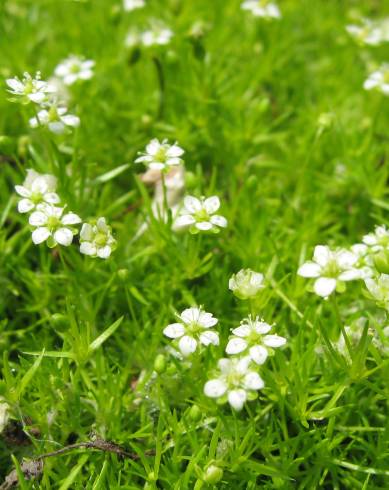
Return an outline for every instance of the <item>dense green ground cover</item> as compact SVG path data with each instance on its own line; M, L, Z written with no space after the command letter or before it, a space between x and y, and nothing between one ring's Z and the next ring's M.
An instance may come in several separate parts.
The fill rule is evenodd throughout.
M0 133L8 138L0 141L0 343L2 375L0 393L8 403L9 420L0 438L0 473L4 478L20 461L96 437L121 445L134 458L83 447L47 458L39 481L21 483L19 488L156 488L173 489L211 488L203 479L210 464L224 470L216 488L244 489L265 488L349 489L388 488L388 358L364 336L348 358L327 347L339 338L341 326L366 315L372 325L380 310L368 299L361 281L348 284L346 292L326 301L307 290L308 281L296 275L299 264L311 258L315 244L350 247L378 224L388 224L388 97L362 88L371 69L388 59L388 46L361 47L344 30L356 12L375 19L389 15L388 5L380 1L288 0L280 2L283 19L266 22L240 9L236 0L150 0L145 8L125 14L114 0L77 1L0 1L0 73L2 80L39 70L47 80L61 60L74 53L96 61L94 78L72 86L71 110L81 118L80 127L67 136L50 136L47 131L27 127L32 107L9 103L5 82L0 94ZM266 286L251 307L288 340L260 370L266 386L239 413L204 396L203 389L224 349L231 329L249 312L247 302L237 300L227 288L231 274L248 267L266 274ZM143 165L133 163L138 153L154 137L178 142L184 150L190 195L219 195L228 227L216 235L173 234L168 225L153 219L147 231L134 241L135 234L150 211L150 194L138 179ZM18 213L14 185L23 183L27 167L58 176L60 194L71 210L85 218L105 216L112 226L118 247L107 261L80 255L77 244L53 249L32 243L26 216ZM212 346L185 364L163 350L170 342L163 334L164 327L174 321L174 314L196 303L219 319L220 347ZM123 45L128 29L144 25L149 16L163 20L175 33L170 45L137 51ZM153 373L155 357L164 353L167 370Z

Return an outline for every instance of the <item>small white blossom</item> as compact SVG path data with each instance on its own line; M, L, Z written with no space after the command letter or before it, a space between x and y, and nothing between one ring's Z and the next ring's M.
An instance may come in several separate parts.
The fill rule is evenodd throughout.
M51 248L58 244L68 246L72 243L73 235L77 234L77 230L70 226L81 223L81 218L72 212L64 214L65 209L63 208L45 204L40 204L34 212L30 215L29 222L31 226L36 227L32 234L32 239L35 244L39 244L47 240L47 244Z
M241 5L241 9L250 11L253 15L257 17L261 17L269 19L276 18L281 18L281 13L276 3L269 0L245 0Z
M234 295L243 300L255 297L264 286L264 277L262 273L256 272L250 269L242 269L237 273L232 275L229 281L229 288L233 293Z
M354 268L359 258L353 253L343 249L332 250L327 246L319 245L315 247L313 261L309 261L303 264L298 270L299 275L306 278L315 278L314 287L314 292L320 296L326 298L333 293L336 289L340 292L344 290L343 282L358 279L360 278L360 272Z
M377 253L377 252L389 250L389 230L383 225L379 226L376 226L375 231L364 236L363 239L363 243L369 247L373 253Z
M141 153L139 157L135 161L135 163L144 163L150 170L159 170L168 171L171 167L179 165L183 163L183 161L180 157L184 154L184 150L177 145L177 142L171 145L170 145L166 139L161 142L157 139L152 139L146 147L145 152Z
M235 358L229 359L223 358L218 361L218 366L221 374L216 378L209 380L204 387L204 392L206 396L217 399L221 403L228 401L231 406L236 410L241 410L244 404L247 399L254 399L256 392L264 387L264 382L257 372L251 370L249 366L251 361L249 357L240 358Z
M247 355L257 364L261 365L265 362L269 354L273 352L273 348L277 348L285 345L286 339L280 336L268 334L273 327L257 317L253 320L250 316L241 322L240 326L232 330L233 336L231 336L226 347L226 353L229 355L237 355L235 354Z
M173 32L168 28L162 25L156 24L149 29L141 33L140 38L141 43L146 47L157 45L165 45L169 44L173 36Z
M104 217L100 217L95 222L89 223L83 223L80 234L80 252L86 255L94 257L99 257L103 259L107 259L116 246L116 240L112 237L111 227L108 226Z
M42 203L53 204L58 204L60 200L59 196L54 192L57 182L54 176L46 174L39 174L29 168L27 177L25 180L23 185L15 185L15 191L23 198L18 203L18 211L21 213L26 213L31 211L36 208L37 205Z
M389 63L383 63L379 69L370 74L368 78L363 85L366 90L370 90L374 89L380 91L385 95L389 95Z
M80 57L72 55L67 58L60 63L55 69L55 75L61 79L62 79L65 85L71 85L80 80L88 80L93 77L93 69L96 63L92 60L86 60Z
M365 279L365 284L372 297L376 302L379 306L389 310L389 274L380 274L378 278L369 278Z
M200 231L210 231L216 233L220 232L220 228L226 228L228 223L226 218L220 215L216 214L220 206L220 201L218 197L214 196L207 198L202 197L201 199L191 196L186 196L183 201L184 207L181 209L180 214L175 220L172 228L176 231L189 227L191 233L197 233Z
M55 88L47 82L40 79L40 72L37 72L34 79L30 74L25 71L23 80L21 80L17 77L11 79L7 79L6 82L9 88L8 92L15 96L11 101L19 101L24 104L28 104L29 102L42 103L46 100L49 94L55 92Z
M216 331L211 331L210 328L214 327L218 321L211 313L208 313L197 307L192 307L184 310L179 317L179 322L168 325L163 332L167 337L178 341L178 348L183 356L187 356L195 352L199 344L207 346L211 344L215 345L219 345L219 335Z
M39 126L47 126L50 131L56 134L63 134L68 127L78 127L80 123L80 119L76 116L71 114L67 114L67 107L58 107L56 103L54 103L47 109L43 109L38 112L37 116L30 119L29 123L32 128L35 128Z
M374 46L376 46L382 43L389 41L389 19L386 19L375 21L366 18L362 18L360 24L347 25L346 28L347 32L360 44L364 44Z
M145 1L143 0L123 0L123 7L125 11L131 11L136 9L143 8L145 5Z

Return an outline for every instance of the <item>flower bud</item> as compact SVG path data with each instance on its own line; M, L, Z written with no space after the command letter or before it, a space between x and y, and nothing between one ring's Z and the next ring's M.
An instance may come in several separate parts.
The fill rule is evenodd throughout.
M379 273L389 274L389 254L385 251L378 252L380 253L374 255L374 264L376 268Z
M202 415L202 413L200 409L197 405L193 405L190 409L188 413L188 417L191 421L196 422L197 422L201 419Z
M210 465L206 470L204 476L204 481L209 484L215 484L219 482L222 479L223 475L223 470L219 467L214 465Z
M58 313L54 313L51 317L51 322L55 330L62 332L66 330L67 330L69 324L68 319L65 315Z
M250 269L241 269L237 274L233 274L229 281L229 288L233 293L236 296L240 299L245 300L257 296L259 292L264 286L263 282L264 278L263 274L253 271Z
M154 369L158 374L162 374L166 369L166 360L164 355L162 354L158 354L155 359L154 364Z
M129 275L129 273L128 269L121 268L123 269L119 269L117 273L120 280L124 282L125 281L126 281Z

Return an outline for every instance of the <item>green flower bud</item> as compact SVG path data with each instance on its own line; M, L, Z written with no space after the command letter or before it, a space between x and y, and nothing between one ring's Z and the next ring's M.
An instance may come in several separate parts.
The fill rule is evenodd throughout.
M164 355L162 354L158 354L155 359L154 364L154 369L158 374L162 374L166 369L166 360Z
M54 313L51 317L51 324L53 325L54 329L60 332L63 332L67 330L69 325L68 319L65 315L58 313Z
M123 269L119 269L117 272L119 279L124 282L125 281L128 279L129 273L128 269L122 268Z
M236 296L240 299L245 300L257 296L260 290L264 288L263 282L264 278L263 274L254 271L250 269L241 269L237 274L233 274L229 281L229 288L233 293Z
M206 470L204 476L204 481L209 484L215 484L219 482L222 479L223 475L223 470L219 467L215 465L210 465Z
M198 422L202 417L202 413L200 409L197 405L193 405L190 409L188 413L188 417L191 421L196 422Z
M382 251L375 255L374 256L374 264L376 268L379 273L388 274L389 274L389 255L386 251Z

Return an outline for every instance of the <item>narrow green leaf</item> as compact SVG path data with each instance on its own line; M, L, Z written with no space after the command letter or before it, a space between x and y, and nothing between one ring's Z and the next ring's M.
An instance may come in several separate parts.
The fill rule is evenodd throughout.
M93 184L105 183L113 179L125 171L130 167L130 163L126 163L107 172L99 176L94 180Z
M124 317L124 315L117 320L109 327L98 337L89 345L89 351L92 352L99 348L110 336L114 333L121 323Z
M20 397L25 389L29 384L30 383L42 360L44 355L43 351L24 375L20 382L18 386L17 393L18 397Z

